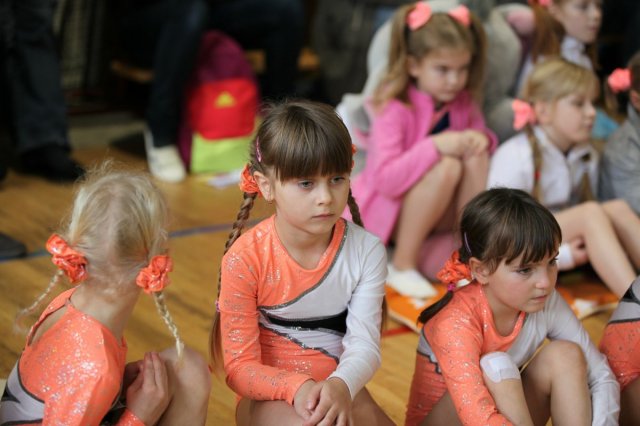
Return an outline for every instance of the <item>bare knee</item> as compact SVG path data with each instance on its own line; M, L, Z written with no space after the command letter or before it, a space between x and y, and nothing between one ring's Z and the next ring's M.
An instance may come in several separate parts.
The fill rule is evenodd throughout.
M602 206L607 213L611 216L618 217L623 217L631 215L635 216L635 212L631 209L628 203L623 199L615 199L602 203Z
M583 218L589 218L589 220L594 220L599 218L606 219L607 217L604 209L602 205L595 201L588 201L579 205L580 210Z
M211 387L211 375L209 371L207 363L202 355L190 347L185 347L182 355L182 359L179 359L175 348L168 349L162 352L161 356L168 365L176 382L174 391L188 390L190 400L194 401L208 400Z
M455 186L460 181L463 171L463 165L461 161L456 158L445 156L440 161L432 170L437 181L443 184L452 184Z
M564 340L556 340L549 343L540 354L545 356L545 365L549 366L550 374L560 374L564 375L568 374L587 375L587 363L581 347L576 343Z

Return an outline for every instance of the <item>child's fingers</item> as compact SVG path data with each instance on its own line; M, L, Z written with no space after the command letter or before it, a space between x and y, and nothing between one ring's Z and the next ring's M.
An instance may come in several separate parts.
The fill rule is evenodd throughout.
M325 403L327 402L320 401L313 411L312 415L309 418L306 422L304 422L303 426L309 426L320 425L320 422L324 421L328 412L331 407L330 404ZM332 424L331 422L327 424Z
M165 390L168 388L168 379L167 374L166 367L163 361L160 357L158 353L154 352L150 354L153 366L154 378L155 385L160 389Z

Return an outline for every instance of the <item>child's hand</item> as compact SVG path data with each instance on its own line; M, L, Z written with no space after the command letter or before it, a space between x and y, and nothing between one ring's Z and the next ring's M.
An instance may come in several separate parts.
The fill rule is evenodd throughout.
M143 360L140 360L128 363L127 363L125 367L123 379L123 389L127 390L134 381L138 376L142 368L143 364Z
M474 155L478 155L483 153L487 151L489 144L489 139L485 134L480 132L476 130L467 130L463 132L463 136L466 140L467 146L467 153Z
M308 380L303 383L297 391L295 395L293 404L295 412L300 416L306 421L310 418L317 403L317 399L312 401L309 396L312 389L316 386L316 382L313 380Z
M153 424L157 423L169 404L170 398L167 372L165 364L157 353L153 352L145 354L143 362L141 361L142 366L135 379L127 389L127 407L141 420L146 424Z
M344 381L338 378L331 378L325 381L317 383L310 391L307 400L311 403L317 401L312 416L303 423L303 426L312 426L316 425L323 426L330 426L335 425L340 426L344 426L352 424L351 413L351 396L348 388Z
M464 132L454 131L445 131L436 135L432 136L433 143L440 154L444 156L446 155L458 158L462 158L467 150L468 138L464 136Z

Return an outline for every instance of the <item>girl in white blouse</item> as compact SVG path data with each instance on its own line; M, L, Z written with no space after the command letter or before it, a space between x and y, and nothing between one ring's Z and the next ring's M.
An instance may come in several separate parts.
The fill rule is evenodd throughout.
M640 268L640 220L624 200L615 200L599 203L592 200L596 190L598 171L598 155L589 142L596 113L593 102L598 93L598 80L592 71L559 58L554 58L538 63L523 88L523 101L514 101L514 127L524 130L499 147L491 161L488 186L505 186L522 189L530 193L554 212L562 230L563 242L560 248L559 269L565 270L590 262L599 276L614 293L621 297L636 276L635 268Z

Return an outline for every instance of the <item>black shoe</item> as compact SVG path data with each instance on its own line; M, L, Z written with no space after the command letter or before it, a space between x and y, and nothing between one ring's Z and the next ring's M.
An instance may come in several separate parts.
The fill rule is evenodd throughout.
M59 182L72 182L83 176L85 172L81 165L74 161L70 156L68 150L64 147L57 145L50 145L30 151L22 155L22 172L40 176L52 181Z
M6 235L7 234L0 233L0 260L4 260L9 259L20 257L26 255L26 249L25 245L18 241Z

